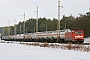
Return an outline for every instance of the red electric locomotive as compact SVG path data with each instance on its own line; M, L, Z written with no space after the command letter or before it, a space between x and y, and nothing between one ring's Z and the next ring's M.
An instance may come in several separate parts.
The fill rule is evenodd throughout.
M84 41L84 31L82 30L73 30L69 31L66 31L65 36L65 41L71 41L75 43L76 42L78 42L83 43Z

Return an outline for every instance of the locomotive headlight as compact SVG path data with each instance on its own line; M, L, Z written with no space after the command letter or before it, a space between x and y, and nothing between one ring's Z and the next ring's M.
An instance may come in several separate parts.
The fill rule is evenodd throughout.
M75 39L77 39L76 36Z
M83 39L83 38L84 37L80 38Z
M75 39L83 39L83 36L75 36Z

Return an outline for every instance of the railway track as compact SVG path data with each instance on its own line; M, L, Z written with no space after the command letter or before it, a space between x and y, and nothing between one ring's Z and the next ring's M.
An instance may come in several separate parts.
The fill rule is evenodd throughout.
M82 45L90 45L90 43L58 43L61 44L76 44L79 45L77 44ZM13 41L9 41L1 40L0 42L15 42ZM17 42L23 42L25 41L14 41ZM24 42L26 43L30 43L31 42ZM46 43L44 42L38 42L41 43ZM56 43L51 43L54 44ZM34 42L33 41L33 43L34 43ZM47 41L47 43L48 43L48 42Z
M90 45L90 43L81 43L84 45Z

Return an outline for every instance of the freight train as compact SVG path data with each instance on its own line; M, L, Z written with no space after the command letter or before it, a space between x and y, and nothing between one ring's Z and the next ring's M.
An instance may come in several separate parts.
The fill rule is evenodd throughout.
M32 42L37 42L35 41L42 42L69 42L67 41L72 42L79 42L83 43L84 41L84 31L82 30L76 30L78 29L74 30L67 29L65 30L60 30L58 34L58 30L54 31L50 31L42 32L33 33L19 34L15 35L3 36L2 37L3 40L12 41L19 41Z

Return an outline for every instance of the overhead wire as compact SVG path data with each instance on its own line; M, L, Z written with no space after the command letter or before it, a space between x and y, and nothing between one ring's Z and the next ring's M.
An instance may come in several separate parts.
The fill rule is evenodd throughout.
M80 4L71 6L65 7L63 8L72 8L80 6L90 2L90 0L89 0L85 2ZM45 15L49 15L54 13L58 11L59 10L55 10L49 13L43 14L41 16Z
M49 15L54 13L58 10L55 10L49 13L46 13L39 16L48 15Z
M89 0L85 2L80 4L67 7L64 8L68 8L80 6L90 2L90 0Z

